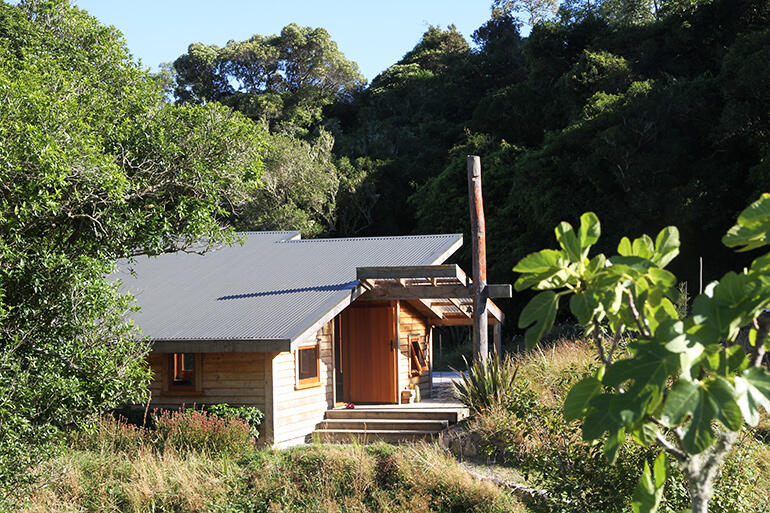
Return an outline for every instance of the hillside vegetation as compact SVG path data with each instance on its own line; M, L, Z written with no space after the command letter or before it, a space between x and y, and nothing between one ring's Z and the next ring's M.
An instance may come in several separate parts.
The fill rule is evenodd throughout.
M20 510L29 513L100 512L279 512L443 512L514 513L527 511L515 498L491 483L476 480L463 471L452 458L439 449L425 445L395 447L387 445L351 446L313 445L280 451L265 449L237 459L230 459L219 453L169 450L158 452L143 444L138 451L101 450L96 444L89 449L72 450L42 466L45 477L35 485L31 497Z
M303 144L334 140L321 160L333 182L319 182L315 196L302 190L304 167L294 158L295 179L282 182L290 199L281 210L282 228L305 228L312 219L310 234L365 235L454 232L469 233L465 155L478 153L482 158L491 280L513 282L512 267L521 257L550 243L551 228L563 219L575 219L584 211L594 211L603 222L605 252L623 235L656 232L667 224L680 227L684 252L672 270L693 286L698 275L698 257L703 257L705 282L721 275L735 258L725 249L709 247L704 241L718 240L744 205L770 186L768 130L770 118L770 4L765 0L712 0L651 2L574 0L562 3L558 13L544 12L535 27L525 27L510 7L521 3L497 1L490 19L471 35L458 33L455 27L429 27L417 45L363 88L355 68L343 57L327 33L307 28L302 56L316 55L299 63L320 85L244 81L246 70L260 78L294 68L285 44L300 29L290 25L279 36L259 36L221 48L195 44L174 63L178 102L221 101L259 121L264 119L275 133L290 134ZM242 226L271 227L263 215L241 216ZM320 187L326 192L326 210L318 209ZM469 262L468 247L458 259ZM266 45L275 57L264 58Z
M549 346L518 355L504 362L505 366L515 370L516 378L508 394L481 411L468 421L466 429L477 440L485 459L514 469L524 476L529 485L546 490L549 500L529 505L534 511L545 512L581 513L588 511L616 512L630 511L630 502L644 461L651 462L659 450L655 445L644 447L630 443L622 447L614 464L609 464L600 443L584 442L579 423L565 421L563 415L564 400L571 387L599 366L591 345L582 341L560 340ZM742 434L725 461L715 487L715 495L708 511L715 513L760 513L770 511L770 419L766 415L759 426ZM663 500L658 512L673 513L689 508L687 480L675 462L668 464L668 473Z

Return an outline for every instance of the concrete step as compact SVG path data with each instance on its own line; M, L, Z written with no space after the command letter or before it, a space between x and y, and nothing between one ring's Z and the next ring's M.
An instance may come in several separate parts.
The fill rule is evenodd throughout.
M317 429L314 434L320 442L335 443L348 443L352 442L365 443L376 441L382 441L392 443L397 443L407 441L429 441L437 437L438 431L410 430L371 430L349 429Z
M448 427L449 423L447 420L407 419L373 419L369 418L353 419L335 419L333 418L324 420L317 425L317 429L332 430L352 430L375 431L401 431L405 430L416 431L427 431L438 432Z
M468 416L468 412L467 408L448 409L430 408L423 409L411 408L400 409L396 408L370 409L372 408L361 408L359 409L339 409L327 410L326 415L326 419L380 419L403 420L444 420L452 424L456 423Z

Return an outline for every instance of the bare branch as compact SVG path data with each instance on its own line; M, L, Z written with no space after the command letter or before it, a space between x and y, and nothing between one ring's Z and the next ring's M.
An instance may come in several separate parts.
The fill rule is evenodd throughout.
M762 365L765 354L765 342L770 331L770 313L764 312L754 320L754 325L757 332L756 340L751 362L751 366L758 367Z
M674 445L665 438L661 432L656 432L656 440L659 445L668 453L675 457L680 461L687 461L688 457L687 453L674 446Z
M602 362L607 365L611 364L611 358L608 358L605 352L600 331L600 326L598 322L594 319L594 325L593 336L594 344L596 345L599 356Z
M646 337L650 338L651 334L647 323L643 316L636 307L633 295L629 289L626 289L625 291L629 299L629 305L634 319L640 331L640 333Z

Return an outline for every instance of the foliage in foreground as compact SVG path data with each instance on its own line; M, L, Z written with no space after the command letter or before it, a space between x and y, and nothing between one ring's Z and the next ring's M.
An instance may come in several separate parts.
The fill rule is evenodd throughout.
M267 449L253 451L236 459L196 450L166 450L159 452L145 444L126 452L114 449L121 443L103 443L104 450L71 450L45 464L29 498L25 502L20 511L55 513L70 511L95 512L107 511L126 512L154 511L159 513L186 511L209 512L269 512L280 511L313 512L341 511L386 512L460 512L497 513L526 511L513 497L489 483L477 481L461 470L453 459L434 446L422 445L394 447L388 445L350 446L314 445L279 451Z
M191 247L202 236L211 244L233 240L232 231L221 228L220 221L258 185L264 140L262 129L243 116L217 104L178 106L165 104L160 88L132 59L120 34L62 0L0 5L0 331L0 484L22 477L22 472L55 446L63 431L88 423L93 417L121 404L143 401L149 372L143 358L149 348L123 319L132 302L119 293L117 284L105 280L118 259Z
M573 385L563 404L566 421L581 420L584 441L603 441L603 452L610 463L615 463L628 438L645 448L656 447L677 462L687 479L693 513L705 513L713 494L713 483L724 460L740 436L745 424L756 427L762 410L770 411L770 373L764 364L765 351L770 347L770 316L764 310L770 306L770 253L765 253L740 272L728 272L718 281L712 282L693 301L691 315L682 318L674 305L679 297L676 277L664 268L679 254L679 234L675 227L664 228L654 240L645 234L633 241L622 237L615 256L599 254L589 258L590 249L600 238L600 224L594 213L585 213L577 229L563 221L554 230L561 249L546 249L523 258L513 270L522 274L516 282L516 290L533 289L539 292L520 313L519 326L527 329L525 336L528 346L532 347L552 327L561 298L569 298L569 309L592 338L600 364L595 372ZM744 210L722 240L725 245L745 252L770 245L770 194L764 194ZM656 460L656 473L650 473L647 465L634 495L633 506L644 513L657 511L662 495L664 462ZM750 326L746 348L736 342L740 330L743 326ZM626 354L619 353L625 338L630 336Z
M550 499L547 503L531 505L532 509L545 512L582 513L587 511L620 512L630 511L630 503L641 467L647 462L652 463L657 450L630 443L620 449L615 465L608 465L600 444L583 441L579 424L565 422L562 412L564 399L573 385L596 370L598 363L589 343L562 340L549 347L538 348L516 357L517 378L504 400L485 409L471 419L465 427L479 439L482 451L488 459L514 467L524 475L529 483L548 492ZM767 511L770 498L770 435L761 429L743 434L726 458L723 468L714 485L715 492L710 511L714 513L755 513ZM669 464L660 512L678 513L688 505L687 480L675 465Z

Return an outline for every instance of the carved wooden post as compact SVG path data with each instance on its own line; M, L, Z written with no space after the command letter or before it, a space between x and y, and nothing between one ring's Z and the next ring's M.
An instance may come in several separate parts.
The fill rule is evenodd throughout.
M482 196L480 157L469 155L467 159L469 198L473 263L473 295L474 299L473 312L473 341L474 359L486 361L488 354L488 328L487 305L488 292L487 287L485 225Z

